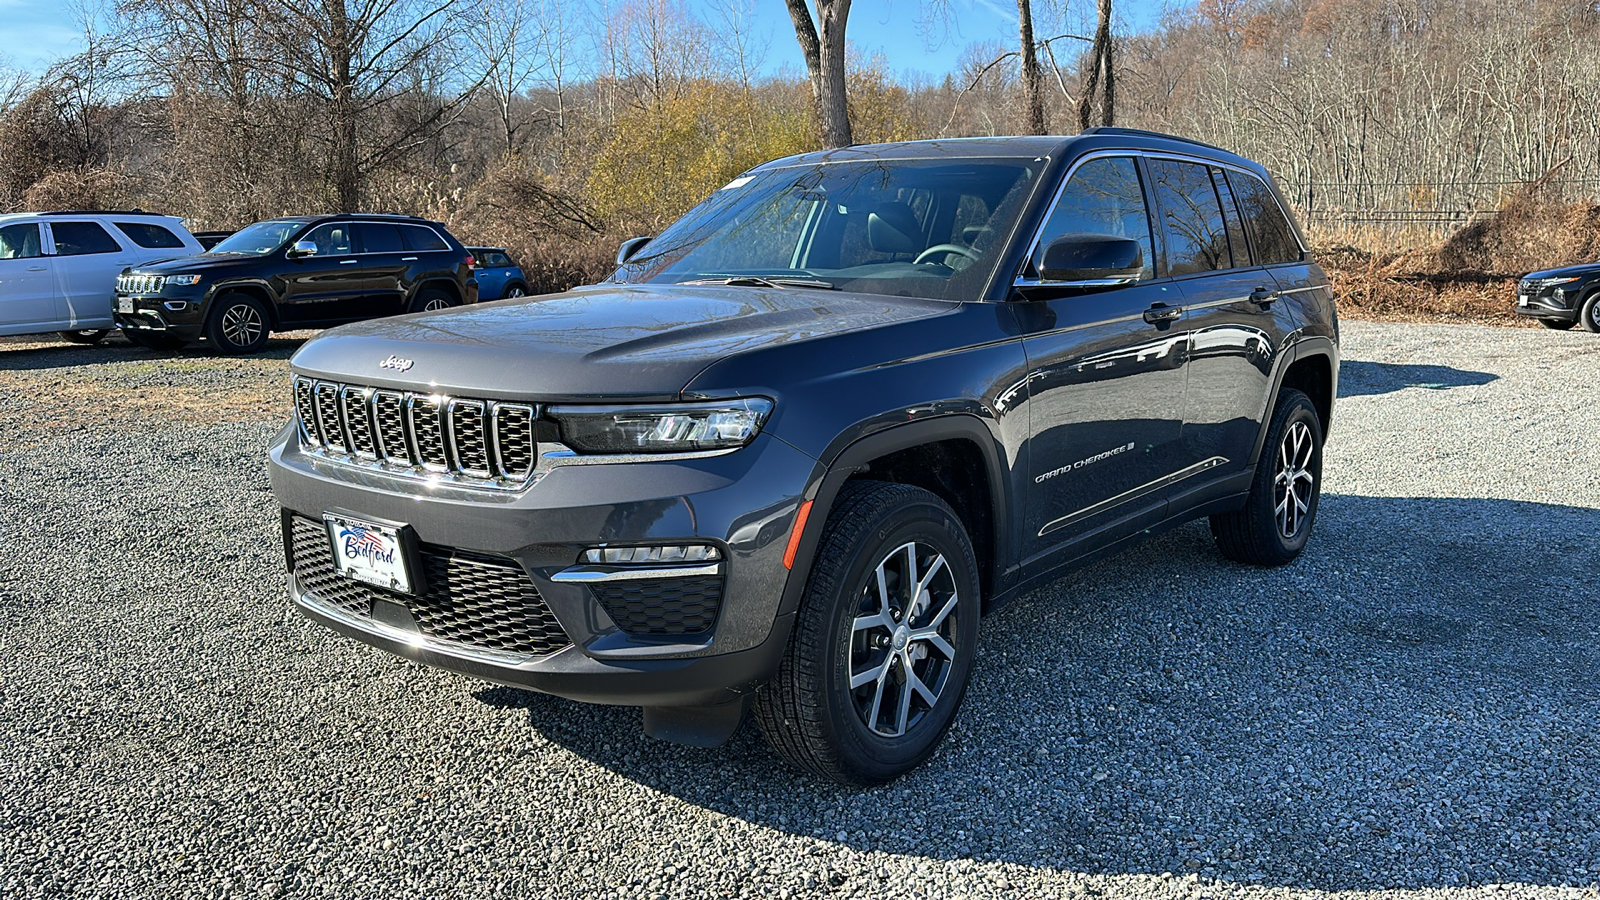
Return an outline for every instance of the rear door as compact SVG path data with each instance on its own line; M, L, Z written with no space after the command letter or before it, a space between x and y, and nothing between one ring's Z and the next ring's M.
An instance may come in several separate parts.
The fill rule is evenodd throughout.
M59 297L55 282L53 259L45 255L43 233L40 224L29 222L0 226L0 334L24 334L63 328L66 315L64 302Z
M361 252L362 267L367 277L368 293L361 305L363 316L378 317L400 314L405 311L406 289L406 271L410 263L403 259L409 255L397 226L392 222L364 221L355 223L357 241Z
M1183 292L1189 342L1189 369L1183 444L1188 464L1204 467L1206 475L1183 486L1184 505L1209 499L1217 483L1248 468L1264 410L1268 402L1276 357L1294 323L1288 319L1272 275L1257 264L1224 169L1204 162L1182 159L1154 158L1148 161L1167 241L1169 271Z
M462 261L461 255L452 250L448 242L434 229L425 225L399 224L399 228L407 247L407 253L402 259L408 263L405 288L408 296L413 296L418 283L429 277L444 277L453 278L457 264Z
M1049 569L1099 545L1152 524L1164 513L1167 486L1184 465L1181 444L1186 348L1179 291L1158 276L1149 207L1136 158L1114 155L1088 159L1076 168L1065 183L1033 249L1033 255L1012 305L1025 335L1023 343L1028 358L1029 466L1026 545L1029 570ZM1135 284L1106 288L1055 286L1037 279L1037 267L1045 246L1056 237L1081 232L1139 239L1144 251L1145 273Z
M98 221L53 219L46 225L54 244L56 284L65 302L68 325L74 329L110 328L114 325L112 318L116 277L124 268L136 264L139 258L134 244L124 237L120 241Z
M361 317L360 311L367 295L367 277L356 254L352 222L330 222L317 226L296 240L316 243L317 253L313 256L290 259L284 273L285 287L280 305L280 314L284 322L304 324L343 321Z
M479 266L475 274L479 285L480 299L487 300L501 299L504 295L506 285L511 275L510 261L506 254L486 249L481 249L473 252Z

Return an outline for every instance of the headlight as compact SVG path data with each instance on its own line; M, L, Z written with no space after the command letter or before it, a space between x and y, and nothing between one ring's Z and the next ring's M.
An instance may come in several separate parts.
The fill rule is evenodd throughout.
M733 400L688 404L621 406L559 406L550 408L549 415L559 423L563 443L580 452L597 454L664 453L729 449L743 446L753 439L772 410L772 402L764 398L741 398Z
M168 285L191 286L199 283L201 279L201 275L197 274L183 274L179 275L171 275L166 277L166 282Z

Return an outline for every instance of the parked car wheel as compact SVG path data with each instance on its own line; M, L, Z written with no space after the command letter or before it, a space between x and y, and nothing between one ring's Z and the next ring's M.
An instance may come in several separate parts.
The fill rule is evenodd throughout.
M504 299L526 297L528 293L526 286L519 283L513 283L504 290L502 297Z
M1280 395L1249 495L1243 510L1210 517L1211 532L1221 553L1230 560L1262 566L1280 566L1295 559L1308 541L1320 498L1323 435L1319 417L1311 400L1301 391L1286 388Z
M85 330L63 331L57 333L62 340L72 343L83 345L92 345L100 343L109 333L109 329L87 329Z
M235 292L222 295L214 301L206 320L205 331L206 337L219 352L230 354L246 354L258 352L264 347L270 334L269 318L265 305L258 298L246 293Z
M889 782L927 759L947 731L964 696L974 660L981 598L975 559L969 538L956 514L936 494L911 486L865 481L846 485L827 524L806 587L788 648L775 678L756 695L755 721L778 754L797 767L833 781L863 785Z
M1542 318L1537 320L1543 327L1553 330L1564 331L1572 329L1577 323L1574 321Z
M1581 306L1577 322L1587 331L1594 333L1600 333L1600 289L1591 293Z
M419 312L450 308L456 305L455 300L445 291L435 288L421 290L411 303L410 312Z
M187 341L173 335L156 332L152 332L124 329L122 333L131 343L144 348L160 352L168 352L180 349L187 345Z

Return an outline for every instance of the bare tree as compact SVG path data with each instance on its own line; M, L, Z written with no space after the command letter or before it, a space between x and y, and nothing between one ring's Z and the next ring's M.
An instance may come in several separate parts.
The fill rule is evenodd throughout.
M1089 70L1084 89L1079 98L1078 117L1080 128L1085 129L1094 124L1112 126L1115 121L1115 73L1111 32L1112 0L1098 0L1098 25L1090 51Z
M845 33L851 0L814 0L816 7L815 21L805 0L786 0L807 69L822 145L829 148L849 146L852 142L846 83L846 54Z
M1019 20L1021 67L1021 77L1025 100L1025 128L1028 134L1046 135L1048 128L1044 106L1042 85L1043 77L1038 55L1039 46L1035 43L1031 0L1017 0Z

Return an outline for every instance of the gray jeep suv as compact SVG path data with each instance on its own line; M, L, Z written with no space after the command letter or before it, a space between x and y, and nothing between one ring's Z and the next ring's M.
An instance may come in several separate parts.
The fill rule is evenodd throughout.
M657 237L626 242L611 282L557 294L343 326L307 343L293 359L294 419L269 450L294 604L313 621L396 654L488 680L590 702L641 705L648 734L703 746L726 740L748 711L784 759L828 779L881 783L924 761L952 723L975 664L980 613L1085 561L1181 523L1206 516L1224 557L1257 565L1287 564L1305 547L1315 516L1338 367L1336 315L1328 285L1264 169L1231 153L1176 137L1113 128L1075 136L960 140L858 147L775 160L736 178Z

